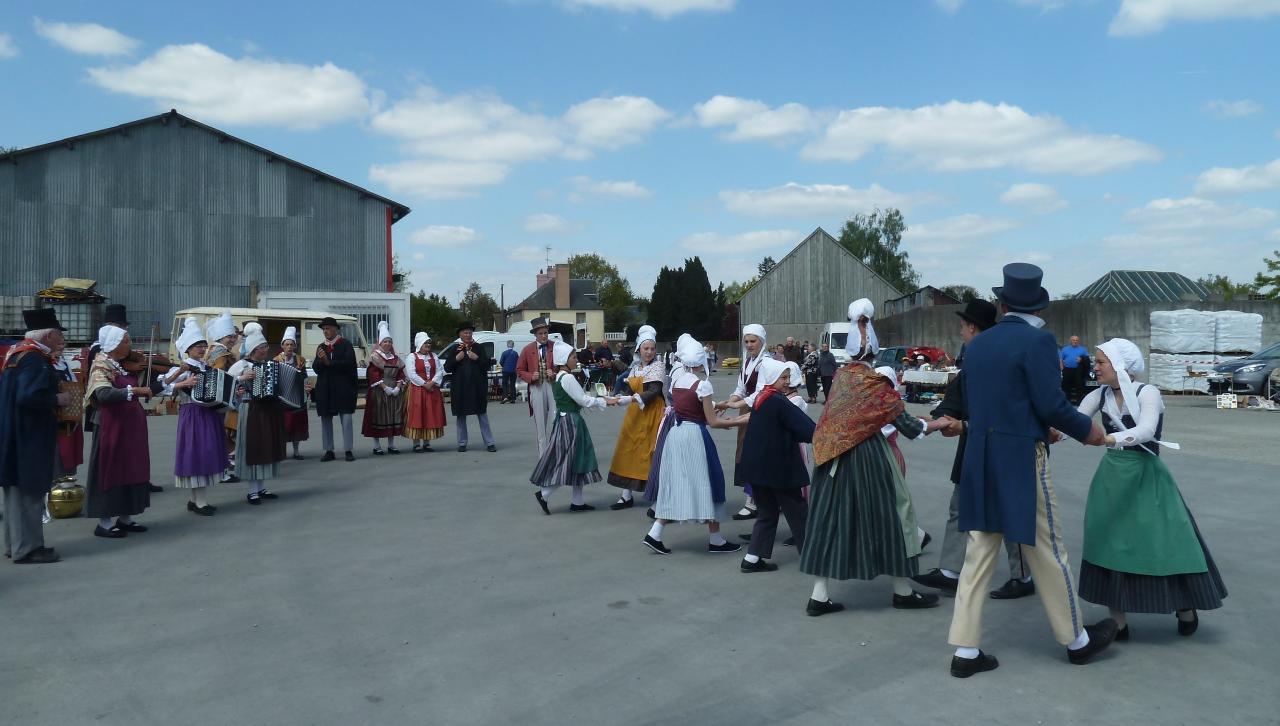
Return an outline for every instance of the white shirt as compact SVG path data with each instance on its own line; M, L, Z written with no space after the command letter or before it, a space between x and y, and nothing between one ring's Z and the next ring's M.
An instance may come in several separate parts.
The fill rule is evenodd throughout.
M578 404L585 409L596 408L604 409L608 405L604 399L591 396L585 393L577 379L567 371L562 371L555 376L562 389Z
M412 384L420 387L426 384L427 380L418 375L416 365L417 358L423 360L425 369L430 370L429 360L435 360L435 375L429 380L437 386L441 385L443 377L443 367L439 357L432 353L425 355L413 353L405 357L405 366L406 376Z
M1042 328L1046 322L1041 318L1032 314L1011 311L1006 313L1006 317L1011 316L1019 318L1024 320L1036 328Z
M738 397L746 401L750 404L754 402L755 394L748 396L746 392L745 384L761 361L767 356L763 353L750 360L744 362L742 372L738 379L733 395ZM757 392L764 387L757 384Z
M714 391L712 384L708 381L685 369L682 369L672 381L672 388L691 389L696 387L696 393L699 400L713 397Z
M1121 448L1140 445L1154 440L1160 417L1165 409L1160 391L1153 385L1144 385L1138 393L1141 412L1134 427L1119 431L1114 434L1115 442L1112 448ZM1079 411L1091 417L1103 410L1105 404L1116 425L1122 425L1122 416L1130 413L1127 400L1117 412L1115 408L1116 399L1113 394L1104 402L1104 387L1099 387L1085 396L1078 408Z

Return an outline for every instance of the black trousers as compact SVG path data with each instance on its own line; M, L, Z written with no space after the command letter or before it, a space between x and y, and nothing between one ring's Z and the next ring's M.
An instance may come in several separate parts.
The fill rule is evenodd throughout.
M821 376L821 382L824 398L824 402L829 399L833 380L833 376Z
M1062 388L1064 393L1070 402L1074 405L1079 405L1083 397L1084 379L1084 369L1079 366L1072 368L1063 368L1062 373Z
M800 488L789 488L783 489L757 485L752 487L758 513L754 524L748 549L749 553L765 559L771 558L780 514L785 517L799 552L803 548L807 515L807 502L803 499Z
M810 399L816 399L819 383L819 379L816 373L809 373L805 375L805 381L808 397Z
M512 372L510 373L504 372L502 375L502 385L504 400L515 400L516 394L515 382L516 380L516 373Z

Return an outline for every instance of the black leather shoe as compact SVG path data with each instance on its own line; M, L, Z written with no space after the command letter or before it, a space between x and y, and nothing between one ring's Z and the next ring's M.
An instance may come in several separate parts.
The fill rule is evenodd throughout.
M16 564L39 564L54 563L60 561L60 556L52 548L42 547L34 550L24 557L13 561Z
M123 538L127 536L127 532L114 525L109 529L105 529L99 525L95 527L94 535L98 537L109 538Z
M206 505L202 507L198 507L194 503L189 501L187 505L188 511L201 516L213 516L216 512L216 508L211 505Z
M535 489L534 494L536 499L545 515L550 515L549 507L547 502L543 497L540 490Z
M398 455L402 453L398 448L388 447L387 453L391 455Z
M419 453L423 450L420 444L415 443L412 448L412 452L415 453Z
M250 493L245 497L248 503L255 506L260 505L262 500L260 494L256 493Z
M620 500L610 505L610 509L615 511L632 508L634 505L634 498L630 499Z
M1114 637L1114 641L1122 641L1126 642L1130 640L1130 630L1128 624L1122 628L1118 629Z
M940 600L939 596L935 594L927 594L914 592L907 596L893 595L892 606L896 609L925 609L935 607L939 604Z
M127 532L136 533L146 532L148 528L136 522L124 523L118 520L117 520L113 528L118 528Z
M591 505L587 504L578 505L576 504L571 504L569 508L570 512L577 512L594 511L595 507Z
M336 458L334 451L326 451L322 457L320 461L323 462L327 462L334 461Z
M486 451L490 453L496 453L497 449L496 445L491 444L486 446Z
M1017 578L1012 578L998 589L990 592L990 597L994 599L1016 599L1029 596L1035 594L1035 586L1034 581L1028 582L1024 582Z
M755 509L750 509L748 514L735 513L731 518L736 521L741 521L755 519L758 515L758 511ZM748 509L745 506L744 509Z
M742 544L726 542L725 543L718 545L708 543L708 552L715 553L731 553L740 551L742 548Z
M153 484L149 483L148 485L150 493L159 493L164 491L163 487Z
M651 507L647 509L646 515L651 519L656 519L656 514L653 508Z
M936 568L928 572L911 578L915 582L924 586L936 589L949 594L954 595L958 585L958 578L951 578L942 573L940 569Z
M292 456L292 459L297 461L301 461L305 459L305 457L300 454L296 454Z
M993 656L979 650L979 656L971 659L953 655L950 668L951 676L959 678L967 678L977 673L994 670L998 667L998 660Z
M274 500L279 499L279 495L264 489L259 492L259 496L263 499L270 500Z
M649 535L646 535L642 543L655 553L662 555L669 555L672 551L665 546L661 540L655 539Z
M356 459L351 451L346 451L344 457L346 462L354 462Z
M434 451L432 447L428 444L424 444L421 449L421 453L428 453Z
M1192 612L1193 620L1185 621L1179 618L1178 621L1178 634L1181 636L1189 636L1195 633L1198 628L1198 615L1193 609Z
M750 542L752 537L752 533L748 533L744 534L739 534L739 538L746 542Z
M457 449L458 453L465 453L467 450L467 446L465 445L459 445Z
M931 535L926 531L920 545L921 550L922 550L928 547L932 540Z
M385 454L384 450L380 448L375 448L372 450L372 454L376 456L381 456Z
M794 536L790 536L782 542L783 546L791 547L795 547L795 540Z
M833 602L829 599L823 603L813 599L810 599L806 607L806 613L808 616L815 617L831 613L843 611L845 608L842 604Z
M1113 641L1118 630L1117 624L1113 619L1107 618L1094 625L1084 626L1090 639L1088 644L1081 648L1073 650L1067 649L1069 661L1073 664L1082 665L1087 663L1095 656L1107 648Z
M754 563L749 562L744 559L740 564L740 570L744 573L749 573L770 572L778 570L778 565L769 562L763 558Z

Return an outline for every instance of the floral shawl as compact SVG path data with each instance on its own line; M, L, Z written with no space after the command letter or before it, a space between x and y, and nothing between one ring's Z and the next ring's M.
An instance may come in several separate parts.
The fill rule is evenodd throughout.
M816 467L836 458L874 435L884 426L894 421L905 409L903 402L888 380L863 363L852 363L837 370L832 387L831 397L824 409L813 436L814 461Z

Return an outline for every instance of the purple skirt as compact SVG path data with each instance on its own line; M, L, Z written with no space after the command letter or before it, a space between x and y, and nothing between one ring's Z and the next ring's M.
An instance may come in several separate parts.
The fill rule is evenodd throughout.
M174 472L176 477L203 477L221 474L228 466L228 461L224 423L224 412L194 404L185 404L180 407L176 439L176 452Z

